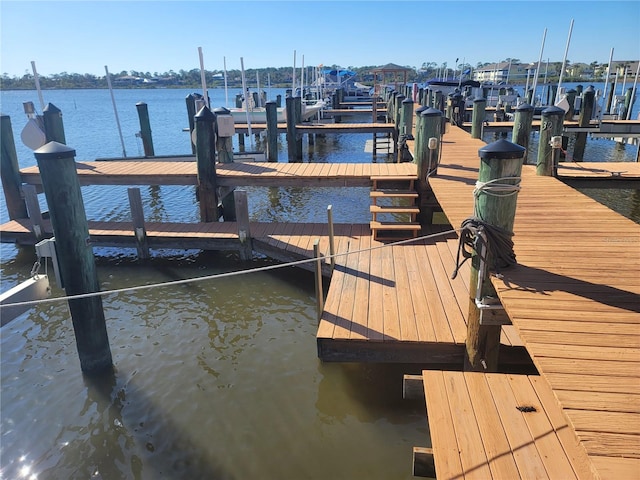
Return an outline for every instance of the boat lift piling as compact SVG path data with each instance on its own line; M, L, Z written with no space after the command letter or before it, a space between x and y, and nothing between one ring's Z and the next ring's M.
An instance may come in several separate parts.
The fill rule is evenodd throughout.
M21 193L21 181L18 160L15 145L10 117L7 115L2 115L1 120L0 143L1 141L0 169L0 176L5 197L8 213L11 220L28 217L27 207Z
M155 156L153 144L152 135L148 110L148 105L144 102L138 102L136 105L140 126L140 131L135 135L141 138L145 157L151 157Z
M34 152L36 157L49 210L56 243L56 251L66 294L70 296L98 292L100 288L89 233L87 220L75 163L75 150L57 142L50 142ZM112 360L101 297L97 295L84 298L68 300L82 372L90 375L101 373L112 369Z

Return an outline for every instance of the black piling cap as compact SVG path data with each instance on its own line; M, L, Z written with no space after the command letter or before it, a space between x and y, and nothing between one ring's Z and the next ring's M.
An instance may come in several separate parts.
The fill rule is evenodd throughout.
M418 116L419 116L425 111L430 108L427 106L420 106L415 110L415 114Z
M62 111L61 110L51 103L49 103L44 107L43 112L43 113L47 112L47 113L51 112L52 113L59 113Z
M433 108L428 108L421 113L421 117L425 117L442 116L443 114L440 110Z
M479 96L474 98L473 103L475 103L486 102L486 98L482 97L484 96Z
M405 98L402 102L403 104L407 103L405 104L413 103L413 100L410 98Z
M216 115L230 115L231 113L232 112L228 109L224 107L218 107L213 110L213 113Z
M529 112L534 110L534 107L531 105L527 103L522 103L514 110L517 112Z
M591 85L585 89L583 93L587 93L591 94L591 93L595 94L595 90L593 86Z
M491 158L498 159L511 159L522 158L526 150L525 148L521 146L508 141L504 139L501 139L497 141L480 148L478 152L481 159L487 159Z
M46 144L33 152L38 160L58 159L62 159L71 158L75 157L76 153L75 149L71 148L64 144L55 141L51 141Z
M194 117L195 122L212 122L215 120L215 116L205 104L199 111L198 111Z
M546 108L542 111L542 115L548 116L557 115L565 115L565 111L561 108L556 106L551 106Z
M137 103L136 102L136 107L140 106L147 105L147 103L142 101L141 101Z

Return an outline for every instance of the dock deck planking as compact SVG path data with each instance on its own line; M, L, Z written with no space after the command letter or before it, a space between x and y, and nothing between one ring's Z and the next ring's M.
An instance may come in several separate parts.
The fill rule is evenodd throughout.
M519 265L503 271L504 278L491 278L501 301L545 381L553 388L557 402L584 445L603 478L622 478L631 467L640 468L640 397L637 391L640 378L637 324L640 320L640 260L637 252L640 245L640 226L552 178L536 176L533 166L524 165L522 176L522 189L519 193L514 231L514 248ZM458 147L457 141L443 145L443 162L431 184L447 216L454 226L469 216L472 209L472 191L479 163L477 151L483 144L477 143L473 157L469 155L469 147ZM456 139L461 134L452 128L445 138ZM621 451L627 458L617 459ZM594 382L587 387L581 381Z

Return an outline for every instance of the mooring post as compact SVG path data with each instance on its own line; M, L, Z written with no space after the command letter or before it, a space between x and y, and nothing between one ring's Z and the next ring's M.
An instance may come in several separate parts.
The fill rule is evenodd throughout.
M185 101L187 110L189 130L189 143L191 147L192 153L196 154L195 153L195 144L192 140L191 136L194 129L194 119L196 112L195 102L195 98L196 98L194 94L190 94L186 96Z
M500 228L512 234L523 159L525 148L502 139L479 149L479 155L481 159L475 196L475 216L483 223ZM469 311L466 347L465 370L496 372L498 365L501 329L501 325L481 325L481 311L476 301L489 297L498 298L489 278L489 273L500 267L488 248L484 256L487 265L483 278L479 277L481 258L480 252L474 252L471 269Z
M430 108L426 106L420 106L415 111L415 132L414 149L413 153L414 163L418 164L416 160L418 154L421 150L422 138L422 129L423 131L422 122L422 112Z
M569 104L569 109L566 113L564 118L569 121L573 120L573 118L575 114L575 101L576 95L577 93L575 89L569 89L566 93L566 99Z
M411 98L407 98L402 101L402 109L400 125L401 125L401 129L400 134L405 136L408 140L413 138L413 119L414 103Z
M56 249L66 296L99 292L100 288L92 249L89 236L88 225L74 158L75 150L57 142L50 142L34 152L37 162L50 214L53 230L56 240ZM68 303L72 318L78 352L82 371L88 374L97 374L113 368L101 296L93 296L88 298L70 299Z
M214 222L219 220L218 212L217 185L215 163L215 135L213 127L215 116L205 105L195 116L196 148L197 173L200 213L200 220L203 222Z
M57 142L62 144L66 144L66 142L61 110L54 105L50 103L43 109L43 119L46 138L46 142Z
M402 115L401 114L402 102L407 98L402 94L398 94L395 98L394 107L394 111L393 115L396 133L396 136L403 133L400 130L401 125L401 121Z
M140 129L139 135L142 141L145 158L155 156L154 150L151 130L148 109L146 102L137 102L136 107L139 119Z
M230 111L224 107L219 107L213 111L215 118L216 146L219 163L233 163L233 145L232 138L235 133L234 121Z
M266 112L267 144L267 158L269 162L278 162L278 135L277 112L277 106L276 102L270 101L265 104Z
M288 96L285 98L286 120L286 133L288 156L288 162L294 162L296 158L296 150L295 141L297 133L296 131L295 116L294 109L295 111L295 102L293 96Z
M473 101L472 121L471 136L473 138L478 139L482 138L483 128L486 112L486 99L482 97L476 97Z
M1 115L1 121L0 140L1 144L0 159L0 176L2 184L9 216L10 220L28 218L28 213L26 204L21 195L21 186L22 184L10 117L7 115Z
M623 108L620 114L621 120L626 120L628 115L633 105L635 99L633 97L633 88L628 88L625 94L625 98L623 106Z
M140 189L136 187L130 187L128 190L128 196L131 213L131 217L133 225L137 251L139 259L144 260L151 258L150 257L145 222L144 213Z
M420 210L419 221L422 225L432 224L434 210L437 205L437 201L431 188L429 182L429 177L437 174L437 170L440 148L443 117L443 113L437 109L429 108L421 112L421 117L420 124L421 128L420 137L420 150L415 151L418 176L417 189L419 197L418 201Z
M606 106L603 113L609 114L612 113L611 110L612 105L614 96L615 96L616 84L616 80L615 76L612 80L612 82L611 87L607 94L607 97Z
M527 164L528 150L531 133L532 124L534 112L534 107L528 103L523 103L516 108L514 116L514 123L512 133L512 138L513 142L525 148L523 163Z
M542 111L537 161L537 168L536 170L538 175L552 176L559 160L560 148L552 148L551 141L553 137L557 137L562 135L565 111L559 107L551 106Z
M595 90L591 85L583 92L582 99L582 104L579 117L579 127L588 127L594 110L595 96ZM577 132L574 145L573 158L574 161L583 161L584 153L586 146L587 136L587 132Z
M240 189L235 190L233 195L235 206L236 219L240 244L239 253L241 260L250 260L252 257L252 241L250 229L250 223L248 203L247 194L246 190Z

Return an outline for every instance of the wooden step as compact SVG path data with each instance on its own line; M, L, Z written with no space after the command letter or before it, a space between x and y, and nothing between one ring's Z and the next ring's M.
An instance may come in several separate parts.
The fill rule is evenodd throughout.
M405 198L412 199L418 198L418 193L414 191L406 190L374 190L370 192L370 198Z
M415 214L420 214L420 209L416 206L390 206L370 205L370 212L374 214L387 213Z
M420 231L421 227L420 223L416 222L388 222L370 221L370 229L373 231L379 230L408 231Z

